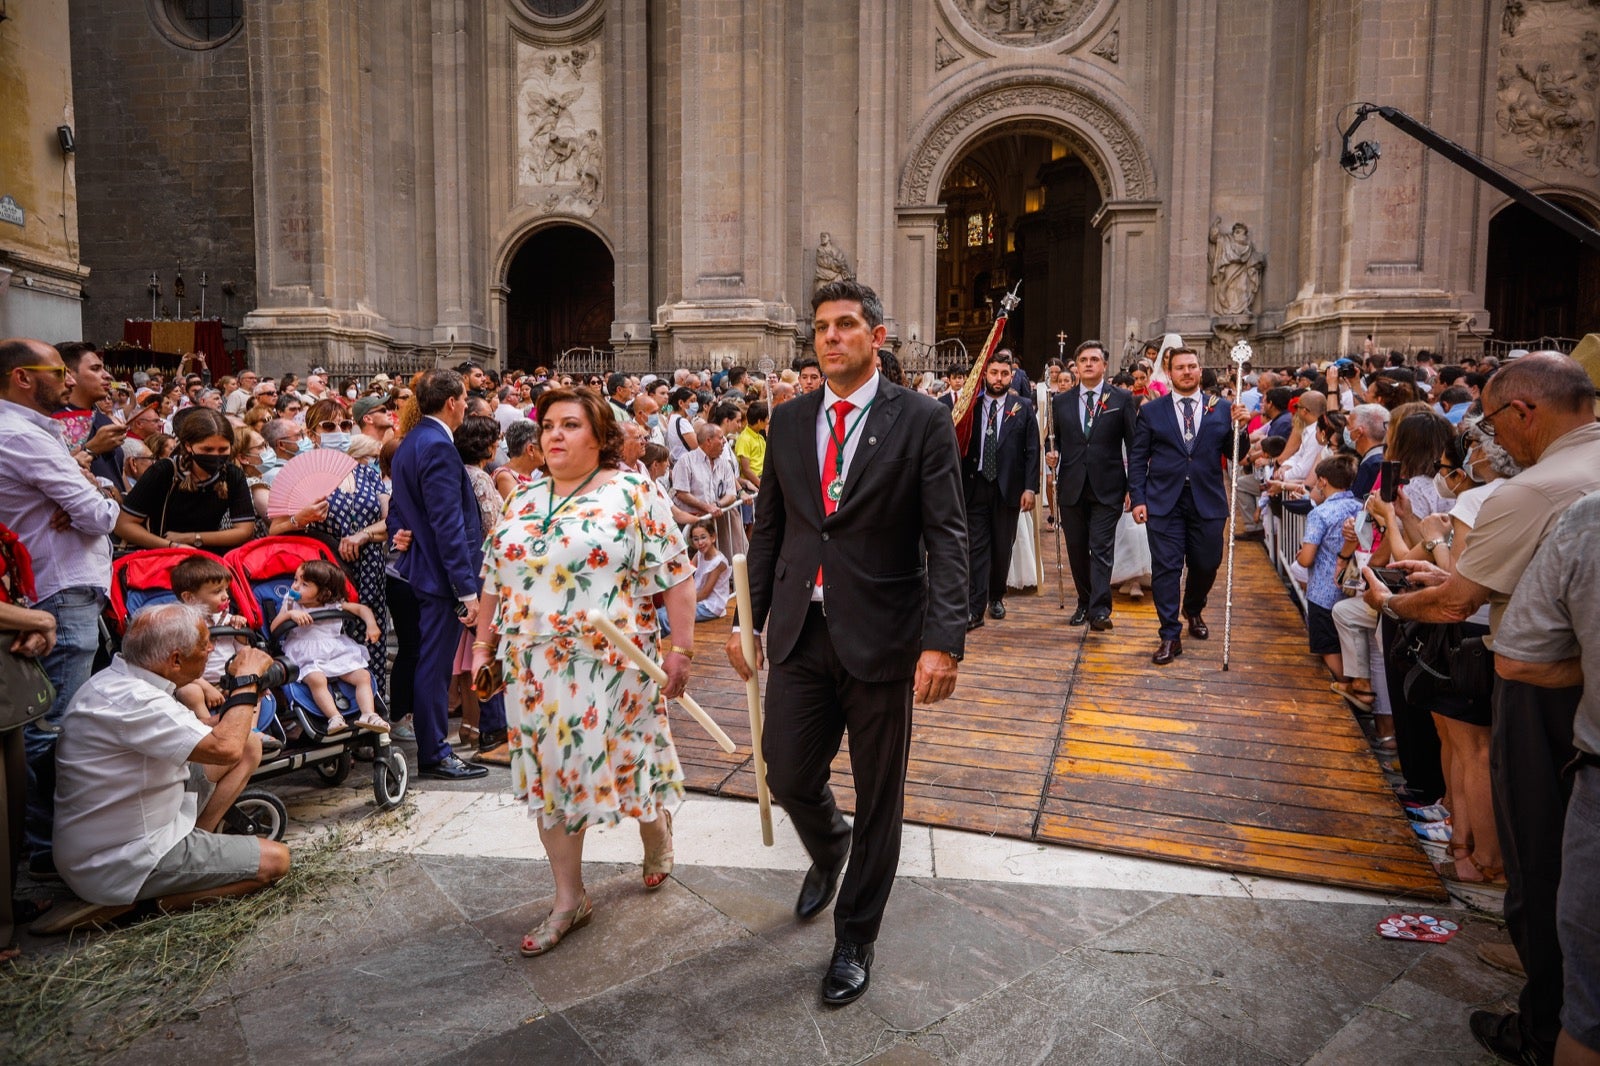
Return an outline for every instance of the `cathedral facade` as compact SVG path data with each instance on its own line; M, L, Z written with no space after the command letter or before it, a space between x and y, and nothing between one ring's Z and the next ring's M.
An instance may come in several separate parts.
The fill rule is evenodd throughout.
M1339 162L1359 102L1397 107L1593 224L1600 223L1600 7L1587 0L329 0L70 0L72 69L86 334L108 340L151 305L149 276L208 274L212 302L263 369L378 368L403 357L549 366L580 349L628 369L716 363L785 366L808 333L810 294L819 280L850 273L883 294L893 342L914 366L982 337L999 296L1021 282L1022 304L1007 338L1029 366L1094 335L1118 358L1145 338L1172 330L1219 353L1245 337L1266 363L1350 353L1370 334L1381 347L1477 352L1493 340L1582 335L1600 309L1600 257L1376 117L1352 139L1378 143L1380 158L1354 177Z

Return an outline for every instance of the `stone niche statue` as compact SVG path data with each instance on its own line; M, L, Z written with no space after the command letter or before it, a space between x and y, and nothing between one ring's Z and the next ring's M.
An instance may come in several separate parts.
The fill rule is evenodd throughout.
M836 281L853 280L854 275L843 252L831 241L831 234L822 231L815 257L814 290Z
M1243 222L1236 222L1226 234L1221 229L1222 218L1217 216L1209 233L1210 252L1209 259L1213 314L1228 317L1251 317L1255 299L1260 287L1265 261L1251 240L1248 227Z

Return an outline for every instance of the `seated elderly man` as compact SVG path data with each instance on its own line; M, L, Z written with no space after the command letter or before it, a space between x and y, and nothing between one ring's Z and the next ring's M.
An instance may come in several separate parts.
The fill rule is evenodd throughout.
M217 827L261 760L261 745L252 728L257 716L258 678L272 664L269 655L255 648L240 649L225 670L235 681L232 695L217 710L222 719L211 728L174 697L175 689L201 677L212 643L203 615L186 604L162 604L138 612L127 629L121 654L80 688L66 712L69 725L59 741L55 823L55 854L58 873L86 904L55 909L36 925L37 932L58 931L115 917L148 899L164 910L177 910L204 900L248 894L268 886L288 873L291 855L283 844L251 836L218 834Z

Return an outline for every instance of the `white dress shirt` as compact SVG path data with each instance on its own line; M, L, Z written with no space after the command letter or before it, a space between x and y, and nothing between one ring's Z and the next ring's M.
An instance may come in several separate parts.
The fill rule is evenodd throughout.
M876 370L867 382L848 396L837 396L830 382L825 388L824 399L819 412L816 428L818 470L831 475L832 471L823 471L828 445L835 419L832 407L842 399L849 402L853 407L846 417L846 431L854 430L856 418L865 418L864 412L867 406L876 399L879 390L880 374ZM851 461L856 453L865 430L864 426L852 434L845 442L841 468L847 479Z
M109 666L81 686L67 710L68 727L58 740L56 797L53 849L58 870L72 891L85 901L105 905L131 904L161 858L196 826L199 794L189 789L189 756L211 730L173 696L174 685L160 676L126 662L119 654Z
M108 538L120 513L120 505L91 486L61 437L61 426L51 418L21 405L0 398L0 517L32 555L38 597L43 600L66 588L91 587L104 591L109 587L111 571L111 546ZM70 528L59 532L52 527L52 518L61 509L71 518Z

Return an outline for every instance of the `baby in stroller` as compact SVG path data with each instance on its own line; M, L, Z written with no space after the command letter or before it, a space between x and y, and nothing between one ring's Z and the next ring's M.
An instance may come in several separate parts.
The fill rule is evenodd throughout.
M345 575L336 565L321 559L302 562L296 570L291 596L298 603L280 611L271 626L274 634L294 624L281 638L285 658L299 669L299 679L306 684L319 711L328 720L327 735L338 734L350 727L338 710L328 679L333 678L347 682L353 687L359 714L356 725L379 733L389 733L390 725L377 714L366 649L342 632L343 618L314 620L309 611L322 607L337 608L357 616L365 624L369 643L380 637L375 617L368 607L356 602L339 602L337 598L347 585Z
M201 610L209 627L249 628L247 619L229 612L229 590L232 575L214 556L196 554L173 567L170 576L171 589L180 601ZM248 644L242 638L225 637L214 641L202 678L176 689L175 697L191 709L204 724L215 726L219 719L209 711L223 702L227 697L217 686L228 662L238 648Z

